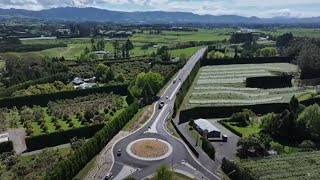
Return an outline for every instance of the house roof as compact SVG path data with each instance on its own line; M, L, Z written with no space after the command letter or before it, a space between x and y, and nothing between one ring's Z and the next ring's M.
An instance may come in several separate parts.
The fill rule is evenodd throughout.
M198 119L193 122L197 125L197 126L203 130L208 130L208 132L212 132L215 131L220 132L220 130L209 122L208 120L204 119Z

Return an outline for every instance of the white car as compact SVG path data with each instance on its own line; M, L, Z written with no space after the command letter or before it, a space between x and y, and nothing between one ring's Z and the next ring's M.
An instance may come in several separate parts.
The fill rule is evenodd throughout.
M166 99L169 99L169 96L166 96Z

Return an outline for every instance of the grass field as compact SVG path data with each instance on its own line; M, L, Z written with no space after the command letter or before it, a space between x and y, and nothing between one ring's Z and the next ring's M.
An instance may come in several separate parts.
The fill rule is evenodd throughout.
M297 179L310 180L319 179L320 173L319 175L320 163L320 151L314 151L310 152L304 152L287 155L271 156L259 159L253 160L244 160L240 161L239 165L243 167L248 171L252 173L257 179L272 180L284 179L289 180L299 180Z
M295 65L286 63L274 63L272 64L254 64L210 66L202 67L199 72L192 88L188 102L189 103L188 107L214 105L214 106L237 105L257 104L279 102L289 102L292 96L298 96L306 94L315 93L315 88L311 87L293 87L277 89L271 89L249 88L245 87L245 81L247 77L270 76L274 76L283 72L294 74L299 70Z
M278 36L283 34L292 32L294 36L298 37L302 37L319 38L320 36L320 28L277 28L279 29L271 30L263 30L259 31L261 32L272 35L273 36Z

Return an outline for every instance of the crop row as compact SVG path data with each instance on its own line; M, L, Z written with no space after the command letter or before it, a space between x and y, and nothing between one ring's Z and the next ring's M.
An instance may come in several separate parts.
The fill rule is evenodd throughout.
M191 99L189 100L189 104L252 104L267 103L282 100L282 97L269 97L271 98L255 99L228 99L230 100L225 99L217 100L218 99L213 99L199 100Z

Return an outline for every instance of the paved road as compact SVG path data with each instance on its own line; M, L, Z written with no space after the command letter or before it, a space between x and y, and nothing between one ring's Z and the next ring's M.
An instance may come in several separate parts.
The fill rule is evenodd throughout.
M115 144L113 149L113 153L115 160L113 167L111 171L114 175L114 179L118 179L117 176L120 172L123 173L122 168L128 166L133 167L139 170L129 175L138 179L142 179L154 173L157 168L160 164L166 164L169 166L181 164L182 160L183 160L189 164L196 170L196 176L200 179L205 179L212 180L219 179L217 176L211 173L215 171L215 169L208 170L198 163L198 161L192 156L190 151L187 148L184 143L179 140L175 138L168 132L166 130L164 126L166 118L172 113L175 99L175 96L179 89L182 83L187 77L190 73L197 61L202 58L206 50L207 49L203 48L193 55L179 73L176 78L176 82L171 84L162 95L161 98L155 107L154 113L148 122L141 128L129 136L121 140ZM126 148L129 143L133 141L142 138L156 138L164 140L170 143L173 147L173 153L167 158L162 160L150 162L136 159L127 154ZM158 104L160 101L164 101L165 105L162 109L158 109ZM120 157L116 155L118 150L118 149L122 149L122 154ZM168 96L168 99L165 98Z

